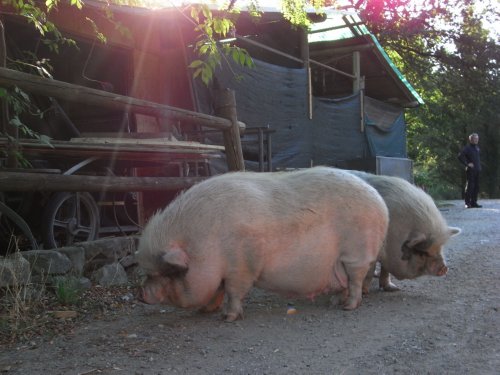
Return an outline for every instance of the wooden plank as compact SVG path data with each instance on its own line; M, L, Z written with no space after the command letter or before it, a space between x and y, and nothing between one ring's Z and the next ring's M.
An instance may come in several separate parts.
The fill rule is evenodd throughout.
M34 140L21 140L19 144L25 156L31 156L53 158L68 157L80 159L95 157L106 160L115 160L142 161L159 163L175 160L198 160L223 157L218 149L206 148L200 144L202 148L168 147L161 145L136 145L77 143L66 141L52 141L51 145L43 144ZM7 147L9 142L4 138L0 138L0 150Z
M105 137L81 137L79 138L72 138L69 142L76 144L76 143L91 144L104 144L115 145L119 144L128 146L133 145L140 145L161 146L176 149L180 148L185 149L212 150L224 151L224 146L202 144L198 142L188 141L173 141L168 138L161 138L137 139L127 138Z
M128 177L106 176L68 175L59 175L39 173L4 172L0 170L0 191L66 191L75 192L79 191L96 192L128 192L151 191L169 191L186 189L193 185L206 179L206 177Z

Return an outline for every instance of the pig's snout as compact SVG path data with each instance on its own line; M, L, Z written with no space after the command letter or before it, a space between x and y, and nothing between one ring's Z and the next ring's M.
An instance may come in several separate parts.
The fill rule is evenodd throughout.
M443 265L438 271L436 275L438 276L442 276L446 275L448 271L448 267L445 265Z

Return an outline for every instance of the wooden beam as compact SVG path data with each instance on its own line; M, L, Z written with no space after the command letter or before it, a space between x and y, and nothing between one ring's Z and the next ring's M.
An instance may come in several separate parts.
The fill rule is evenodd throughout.
M0 97L0 128L4 135L10 135L12 138L17 139L19 135L19 131L18 127L9 126L9 107L6 97ZM13 168L18 166L18 162L16 156L18 152L18 145L14 142L9 142L5 150L5 154L7 155L6 165ZM0 17L0 68L6 68L7 50L5 36L5 29Z
M327 70L332 71L341 75L343 75L353 79L355 79L355 75L347 73L338 69L332 67L319 62L315 60L309 59L310 63L321 67Z
M337 59L339 55L350 54L357 51L360 52L372 49L376 46L372 43L368 43L369 44L347 46L341 47L337 47L333 46L327 49L324 49L320 51L314 49L311 53L312 56L317 59L325 59L322 61L328 63Z
M236 38L240 41L242 41L254 46L258 47L276 54L287 58L293 61L301 63L303 65L305 64L304 60L291 55L280 51L250 39L237 35L236 34ZM314 64L323 68L351 78L355 78L355 76L351 74L344 72L340 70L324 64L318 61L314 60L309 57L309 63Z
M280 56L285 57L291 60L299 63L304 64L304 63L303 59L293 56L289 54L268 46L259 42L253 40L247 37L239 36L241 35L236 35L236 39L237 39L242 42L249 44L268 51Z
M61 81L41 77L5 68L0 68L0 86L7 87L11 87L16 86L28 92L46 96L119 111L129 112L158 117L166 117L205 126L216 129L223 130L229 129L233 126L230 120L169 106L140 99L129 97L108 92L76 85ZM245 123L238 122L239 127L245 129Z
M63 175L43 173L3 172L0 172L0 191L60 191L81 192L85 191L90 192L128 192L151 191L172 191L186 189L199 182L203 181L207 177L128 177L106 176L68 175Z

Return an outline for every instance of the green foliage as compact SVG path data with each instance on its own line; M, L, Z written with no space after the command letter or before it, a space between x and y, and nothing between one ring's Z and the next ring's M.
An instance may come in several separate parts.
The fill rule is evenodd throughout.
M55 282L55 292L58 302L64 305L74 305L78 303L82 294L82 289L77 278L69 276L70 277L59 277Z
M284 18L288 20L292 25L299 25L307 27L310 26L310 22L307 16L306 9L308 2L303 0L286 0L282 2L282 10Z
M195 46L195 51L200 58L192 62L189 66L193 71L194 78L200 77L204 83L208 85L212 81L215 68L220 65L223 58L231 57L233 61L242 66L253 67L254 63L251 57L246 50L227 41L223 43L220 41L229 36L235 28L234 23L239 11L236 5L237 1L231 1L225 10L221 10L218 15L214 15L207 5L196 5L191 8L191 18L195 21L196 25L195 30L201 34ZM326 1L321 0L308 1L300 0L284 0L281 5L284 18L288 20L292 25L300 27L308 27L310 22L307 16L307 7L313 6L319 11ZM249 14L257 20L261 15L258 1L250 1L248 5Z
M12 112L9 120L9 124L27 138L31 138L36 139L42 143L46 144L53 147L50 142L50 137L33 131L30 127L23 123L20 118L23 114L28 113L34 116L41 118L43 117L43 113L34 105L32 105L30 96L18 87L15 87L10 90L4 89L0 91L0 96L3 96ZM15 140L8 134L3 134L13 141Z
M196 23L195 31L199 32L200 35L195 45L195 50L200 58L192 62L188 67L194 70L193 77L200 77L207 86L212 81L214 72L217 66L219 66L222 58L230 57L238 64L248 67L253 67L254 63L247 51L235 45L221 42L222 39L226 38L235 27L233 19L230 17L232 13L227 13L227 17L214 17L212 12L207 5L198 5L191 8L191 17Z
M437 172L439 170L435 168L426 168L422 166L416 166L414 169L414 184L426 191L435 200L444 200L461 199L461 192L460 187L455 184L442 180Z
M422 178L433 194L451 196L457 192L455 198L460 198L465 173L456 155L466 143L468 135L473 132L479 132L483 168L481 183L482 195L492 197L500 197L500 166L498 162L500 155L500 118L497 111L500 106L500 48L499 33L485 24L486 20L500 22L499 8L484 7L484 3L477 0L445 0L438 6L431 0L423 0L421 8L412 7L408 0L367 0L356 3L361 5L360 12L368 27L376 36L399 68L424 99L425 105L417 109L407 111L409 157L415 160L416 178Z
M34 131L20 119L22 115L29 113L33 116L41 118L43 117L43 113L34 105L33 106L29 95L18 87L8 90L3 87L0 91L0 97L7 102L11 112L9 123L13 129L18 130L12 134L18 134L28 138L35 139L44 144L53 147L48 136ZM30 168L31 166L30 162L26 159L20 151L15 148L9 151L12 153L12 157L23 167ZM11 134L0 132L0 134L8 139L11 144L17 144L17 138Z
M315 9L317 14L323 13L323 7L326 5L332 5L328 3L336 3L336 1L314 0L310 1L302 0L282 0L281 5L281 10L284 18L289 21L292 25L300 27L309 28L311 22L307 14L311 7Z
M45 0L45 6L33 0L0 0L2 4L12 7L17 14L25 18L29 24L33 25L41 36L40 42L45 45L53 52L58 53L61 46L66 45L77 48L76 43L73 39L65 37L54 24L48 18L50 12L56 9L61 0ZM0 135L7 137L12 145L16 144L18 135L35 139L42 143L53 147L48 136L36 132L23 122L22 118L28 116L34 116L41 119L44 114L34 103L29 95L17 87L8 90L4 88L0 88L0 97L7 102L9 109L9 124L12 128L5 134L0 132ZM44 59L40 60L32 53L24 51L24 60L9 60L9 68L36 74L51 78L51 67L48 61ZM17 147L13 147L8 151L14 159L23 167L31 167L30 163L23 156ZM108 7L104 7L107 19L114 24L116 29L126 36L130 36L129 30L118 22L114 21L112 12ZM106 42L106 38L98 29L94 21L87 17L86 21L90 23L99 41ZM84 4L82 0L67 0L70 4L81 10Z
M41 42L50 48L53 52L58 52L61 45L75 45L75 41L70 38L64 37L55 24L48 20L48 13L55 8L59 2L59 0L47 0L44 9L40 4L33 0L2 0L2 4L7 5L12 7L16 13L23 17L36 28L42 37ZM83 2L80 0L71 0L74 5L81 8Z

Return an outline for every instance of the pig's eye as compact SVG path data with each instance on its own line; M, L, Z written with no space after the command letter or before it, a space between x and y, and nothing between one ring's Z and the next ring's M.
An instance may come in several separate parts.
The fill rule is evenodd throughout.
M409 260L413 255L417 255L421 257L430 257L429 253L427 251L429 247L429 241L424 241L417 243L417 244L410 247L409 245L410 241L407 241L403 244L402 249L403 254L402 259L405 260Z

